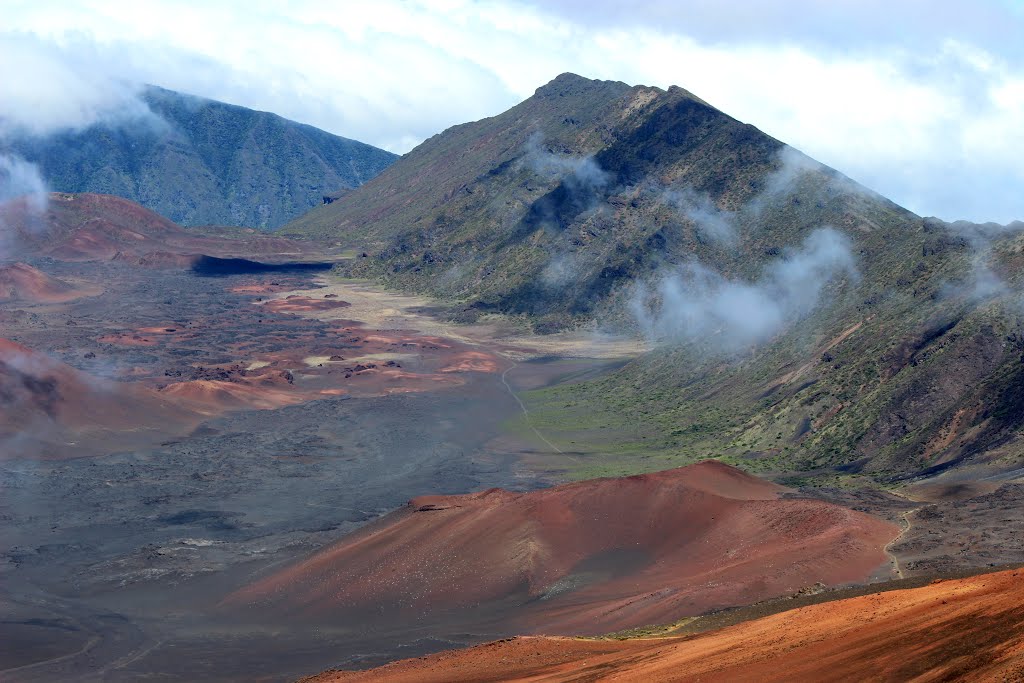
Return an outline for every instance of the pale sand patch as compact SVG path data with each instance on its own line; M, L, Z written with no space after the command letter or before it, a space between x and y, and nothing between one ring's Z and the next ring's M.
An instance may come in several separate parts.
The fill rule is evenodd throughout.
M271 363L267 361L254 361L246 367L246 370L254 370L270 366Z
M314 367L325 364L341 364L348 365L371 362L404 361L413 360L419 357L415 354L403 353L396 353L380 352L382 353L368 354L350 357L346 356L344 360L330 360L331 356L309 356L302 359L307 366Z
M385 362L390 360L401 361L410 361L419 358L418 354L406 353L402 353L380 352L382 353L367 354L356 357L346 357L346 361L341 361L348 364L356 363L375 362Z
M409 330L425 335L450 338L467 344L485 346L490 350L515 361L545 356L552 356L608 359L634 357L651 348L644 340L634 337L605 335L589 331L572 331L549 335L536 335L526 331L523 322L507 316L489 316L485 322L469 325L463 325L439 319L420 309L437 307L440 303L428 297L386 291L367 281L344 280L327 274L316 279L321 288L280 292L277 299L295 295L322 298L327 294L333 294L352 305L334 310L296 313L302 316L324 321L339 320L355 321L377 330Z

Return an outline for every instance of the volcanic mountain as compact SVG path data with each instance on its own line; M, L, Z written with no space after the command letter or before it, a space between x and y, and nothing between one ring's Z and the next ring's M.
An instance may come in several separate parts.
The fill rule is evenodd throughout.
M72 300L85 294L72 285L59 279L52 277L25 263L17 262L5 265L0 264L0 302L13 301L36 303L52 303Z
M591 480L523 494L496 489L470 495L421 497L297 565L278 572L229 597L228 606L266 610L315 623L358 623L382 626L395 622L468 621L476 628L500 625L498 631L597 633L669 620L719 607L751 603L820 582L831 585L864 580L887 561L882 547L898 533L896 527L877 518L820 501L782 498L785 489L713 460L684 468L628 478Z
M72 131L41 138L22 138L9 143L13 151L39 165L50 187L61 192L114 194L137 202L180 224L190 226L209 224L275 228L323 201L323 196L360 185L391 164L398 157L390 152L267 113L149 86L140 95L149 111L146 116L98 124L81 131Z
M519 105L495 117L457 126L425 141L375 179L329 205L319 207L284 227L284 233L327 236L374 248L367 259L359 259L359 272L374 272L396 285L457 298L474 311L528 313L545 325L563 326L611 314L634 280L649 278L660 266L696 257L719 270L755 275L761 265L797 246L824 224L854 232L880 267L893 260L885 249L911 227L915 216L753 127L736 120L680 87L664 90L562 74Z
M88 375L47 356L5 339L0 339L0 450L6 457L86 455L149 442L168 434L181 433L199 422L196 414L140 386L115 382Z
M695 636L627 640L536 637L517 638L399 662L367 671L331 671L303 680L307 683L376 682L443 683L494 681L572 681L606 679L651 682L724 680L737 681L833 681L866 680L889 681L1007 681L1024 679L1024 585L1018 570L936 582L924 587L886 592L809 606Z
M448 300L450 315L462 321L500 312L528 319L539 332L579 326L647 334L659 348L608 377L528 395L525 402L551 426L547 438L601 460L606 473L626 473L644 469L640 456L692 462L712 448L765 472L808 470L825 479L858 475L887 479L973 468L990 473L1014 467L1023 455L1024 328L1017 304L1024 290L1024 224L978 225L921 218L685 91L590 80L564 73L520 104L493 118L456 126L427 140L369 183L287 225L284 232L346 240L367 256L355 259L349 272Z
M17 255L36 258L47 257L63 261L120 260L151 266L189 266L202 255L226 256L301 255L308 247L291 240L267 236L252 230L241 230L228 236L207 236L199 232L187 230L167 219L131 201L109 195L52 193L47 196L46 209L41 214L27 201L7 202L0 210L0 216L9 230L7 249Z

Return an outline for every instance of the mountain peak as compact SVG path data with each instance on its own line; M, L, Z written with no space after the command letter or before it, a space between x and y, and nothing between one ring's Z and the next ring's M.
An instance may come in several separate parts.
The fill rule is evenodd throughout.
M535 91L535 96L548 97L555 97L579 94L588 90L604 89L610 86L627 90L632 86L620 81L590 79L570 72L566 72L557 76L552 80Z

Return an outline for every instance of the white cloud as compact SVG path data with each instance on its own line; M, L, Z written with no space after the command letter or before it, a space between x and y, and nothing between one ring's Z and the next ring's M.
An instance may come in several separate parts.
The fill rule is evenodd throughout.
M0 154L0 206L16 199L24 200L33 211L40 212L45 209L47 197L47 187L40 174L37 166L16 155L10 154Z
M17 237L8 221L8 212L13 204L21 204L13 207L15 215L20 215L21 220L14 219L28 230L41 230L45 227L40 218L48 204L47 187L36 165L28 162L19 156L7 153L0 153L0 261L8 259L17 241Z
M695 343L711 354L731 354L764 342L792 323L807 316L818 306L827 284L840 277L856 278L857 273L848 238L832 228L820 228L810 233L800 248L769 264L756 282L731 280L694 260L663 273L653 293L640 285L631 301L631 308L645 335L657 341Z
M8 36L0 40L0 63L8 66L0 80L0 136L14 133L40 135L59 130L83 128L101 119L118 118L137 118L149 114L148 107L137 98L138 84L128 82L95 68L86 54L73 60L44 43L29 36Z
M68 72L81 78L81 87L53 88L90 116L124 95L124 82L148 82L273 112L399 152L451 125L499 113L563 71L633 83L682 86L734 116L755 125L918 212L952 218L1005 221L1024 216L1024 167L1019 162L1024 146L1024 50L1016 39L1024 20L997 3L883 3L879 1L819 3L806 0L784 5L754 0L731 6L697 0L646 3L625 13L619 4L480 2L449 0L445 2L233 2L21 1L5 2L5 25L49 46L47 56L31 73L43 73L47 59L88 67ZM17 90L17 84L1 83L0 94ZM0 75L0 82L15 79L16 71Z

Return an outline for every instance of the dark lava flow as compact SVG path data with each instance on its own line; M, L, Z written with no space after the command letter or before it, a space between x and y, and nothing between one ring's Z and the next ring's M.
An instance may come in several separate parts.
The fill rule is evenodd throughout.
M373 663L479 640L488 634L455 634L443 641L416 631L367 633L357 623L341 630L308 629L300 623L241 623L220 617L216 605L227 594L277 566L313 552L369 520L423 494L468 492L497 486L522 490L542 484L518 465L518 453L501 452L489 445L518 407L494 373L466 373L463 385L435 390L367 397L335 396L272 410L232 412L206 421L190 435L143 450L45 462L8 453L0 462L0 605L5 616L0 621L0 675L5 681L126 680L154 677L173 681L250 680L254 670L280 681L346 662ZM156 375L163 366L236 362L239 335L250 334L253 346L265 351L290 339L329 336L328 323L266 311L251 295L229 294L231 287L262 282L247 274L211 279L184 271L155 273L115 263L46 263L53 275L103 282L106 293L71 305L28 307L21 314L8 307L3 334L83 370L116 378ZM112 330L169 324L190 329L187 341L140 347L96 343ZM312 286L308 271L272 273L276 286Z
M329 271L335 264L328 262L307 262L267 263L241 258L224 258L202 255L193 262L191 269L194 274L205 277L221 277L225 276L266 273L313 273Z

